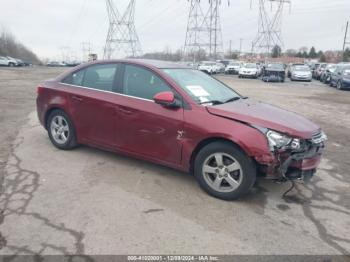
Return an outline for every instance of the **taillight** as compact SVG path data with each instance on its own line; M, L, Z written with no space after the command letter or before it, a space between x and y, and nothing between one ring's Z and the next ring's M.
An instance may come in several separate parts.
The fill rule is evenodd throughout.
M37 89L37 95L40 95L44 89L44 87L42 86L38 86Z

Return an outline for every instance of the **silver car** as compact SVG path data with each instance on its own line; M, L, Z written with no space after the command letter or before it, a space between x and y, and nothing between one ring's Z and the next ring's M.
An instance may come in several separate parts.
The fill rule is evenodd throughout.
M294 81L307 81L311 82L312 80L312 73L310 67L305 65L296 65L291 68L291 80Z

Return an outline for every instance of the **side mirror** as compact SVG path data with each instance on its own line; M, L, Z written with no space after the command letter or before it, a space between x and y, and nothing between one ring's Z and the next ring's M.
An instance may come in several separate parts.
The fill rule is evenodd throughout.
M170 91L165 91L167 92L161 92L156 94L153 98L153 99L155 102L156 103L166 107L171 107L175 108L180 107L180 103L175 99L174 93Z

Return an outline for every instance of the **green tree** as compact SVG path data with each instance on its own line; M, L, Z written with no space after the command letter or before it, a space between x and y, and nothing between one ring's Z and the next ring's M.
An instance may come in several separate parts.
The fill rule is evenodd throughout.
M322 53L319 58L320 62L324 63L325 61L326 63L326 56Z
M317 56L316 50L315 47L311 47L310 51L309 52L309 58L316 58Z
M280 57L282 52L282 50L280 46L279 45L275 45L272 49L272 55L270 55L274 58Z

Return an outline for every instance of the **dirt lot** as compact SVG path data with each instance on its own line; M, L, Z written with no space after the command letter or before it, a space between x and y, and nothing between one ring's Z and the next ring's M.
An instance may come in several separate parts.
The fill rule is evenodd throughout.
M199 189L194 179L190 175L141 161L87 147L81 147L73 151L59 151L51 145L45 132L38 123L35 111L35 88L42 80L55 76L64 69L46 68L34 68L12 69L0 68L0 177L3 187L0 199L0 254L218 254L350 254L350 92L336 90L316 82L267 84L259 80L239 79L234 76L220 76L221 79L244 95L273 104L304 115L316 122L324 129L329 137L326 153L315 179L307 186L299 184L288 199L282 199L281 195L288 189L289 184L278 184L260 179L251 194L239 201L227 202L211 198Z

